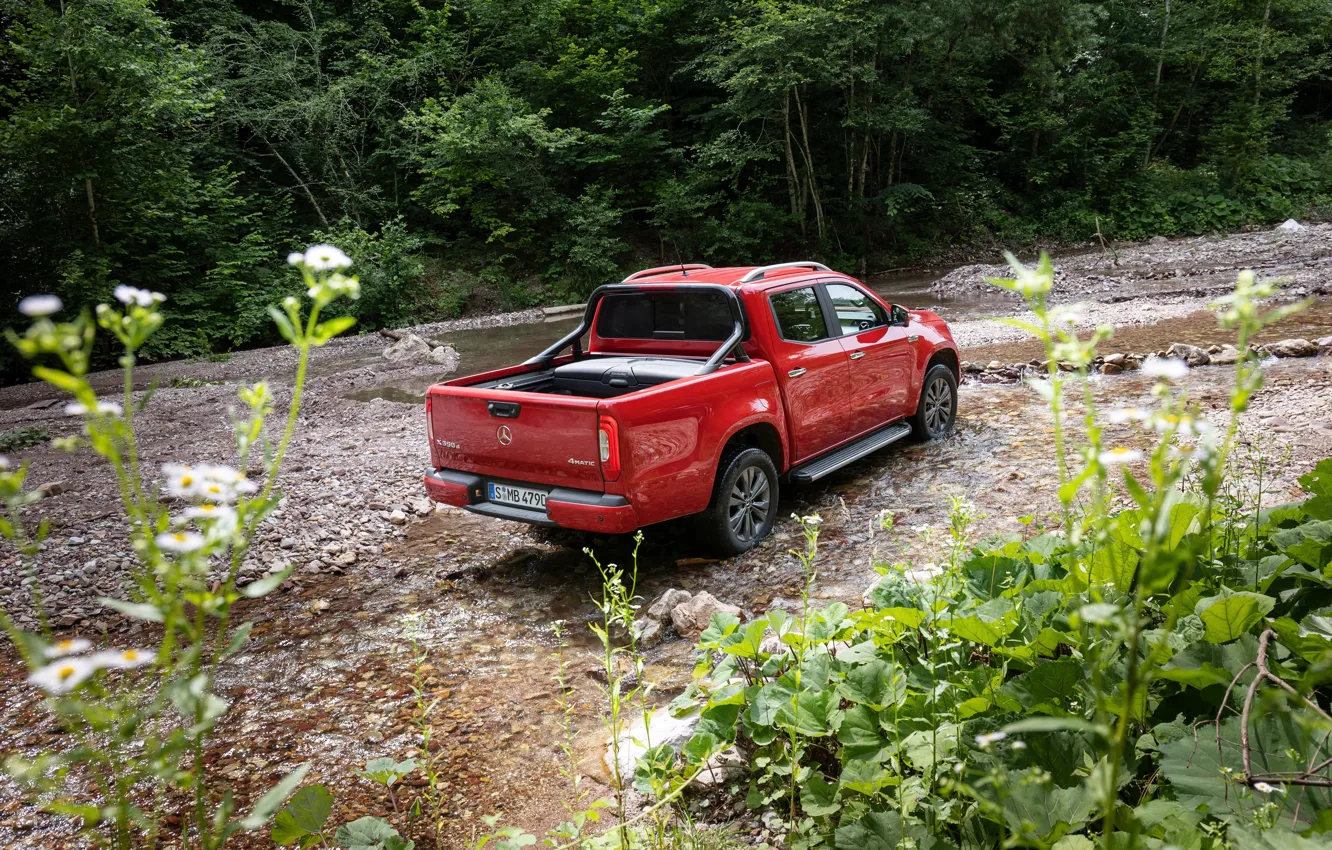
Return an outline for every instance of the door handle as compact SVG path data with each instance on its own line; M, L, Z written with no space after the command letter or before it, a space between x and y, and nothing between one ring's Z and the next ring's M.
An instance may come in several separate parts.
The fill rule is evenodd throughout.
M807 370L804 368L798 368L789 371L787 375L791 378L795 378L805 374Z
M855 351L850 354L850 360L858 360L866 356L864 351Z

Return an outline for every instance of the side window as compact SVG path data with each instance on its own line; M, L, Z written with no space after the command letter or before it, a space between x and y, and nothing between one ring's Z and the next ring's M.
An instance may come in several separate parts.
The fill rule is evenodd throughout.
M833 306L841 335L845 336L888 324L888 319L882 308L860 289L844 284L828 284L826 289Z
M814 287L810 286L774 294L770 299L782 338L794 342L816 342L828 337L826 321Z

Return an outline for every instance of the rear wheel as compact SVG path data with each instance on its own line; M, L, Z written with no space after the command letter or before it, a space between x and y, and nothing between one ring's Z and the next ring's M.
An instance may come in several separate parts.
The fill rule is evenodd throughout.
M922 384L922 389L916 412L912 419L913 432L917 438L924 440L938 439L946 435L953 427L957 411L957 380L952 370L945 364L936 364L929 369Z
M747 448L734 452L728 452L720 462L711 502L700 518L704 530L717 548L724 554L735 555L748 551L770 533L776 516L779 492L777 471L769 455L759 448Z

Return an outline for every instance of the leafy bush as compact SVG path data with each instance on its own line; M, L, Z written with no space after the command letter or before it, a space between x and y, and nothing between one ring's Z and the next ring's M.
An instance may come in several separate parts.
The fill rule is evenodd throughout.
M314 232L312 240L343 246L356 260L356 269L362 293L354 312L364 326L400 326L419 322L416 312L421 300L418 284L425 273L420 251L424 243L421 238L409 233L403 220L400 216L383 224L377 232L367 232L348 219L343 218L333 230Z
M49 442L52 438L51 434L44 428L37 426L23 426L0 433L0 453L11 453Z

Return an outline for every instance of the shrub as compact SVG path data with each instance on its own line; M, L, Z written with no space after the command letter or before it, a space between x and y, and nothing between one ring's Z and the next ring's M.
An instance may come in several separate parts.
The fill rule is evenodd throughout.
M0 453L12 453L49 442L52 438L50 433L44 428L36 426L23 426L0 433Z

